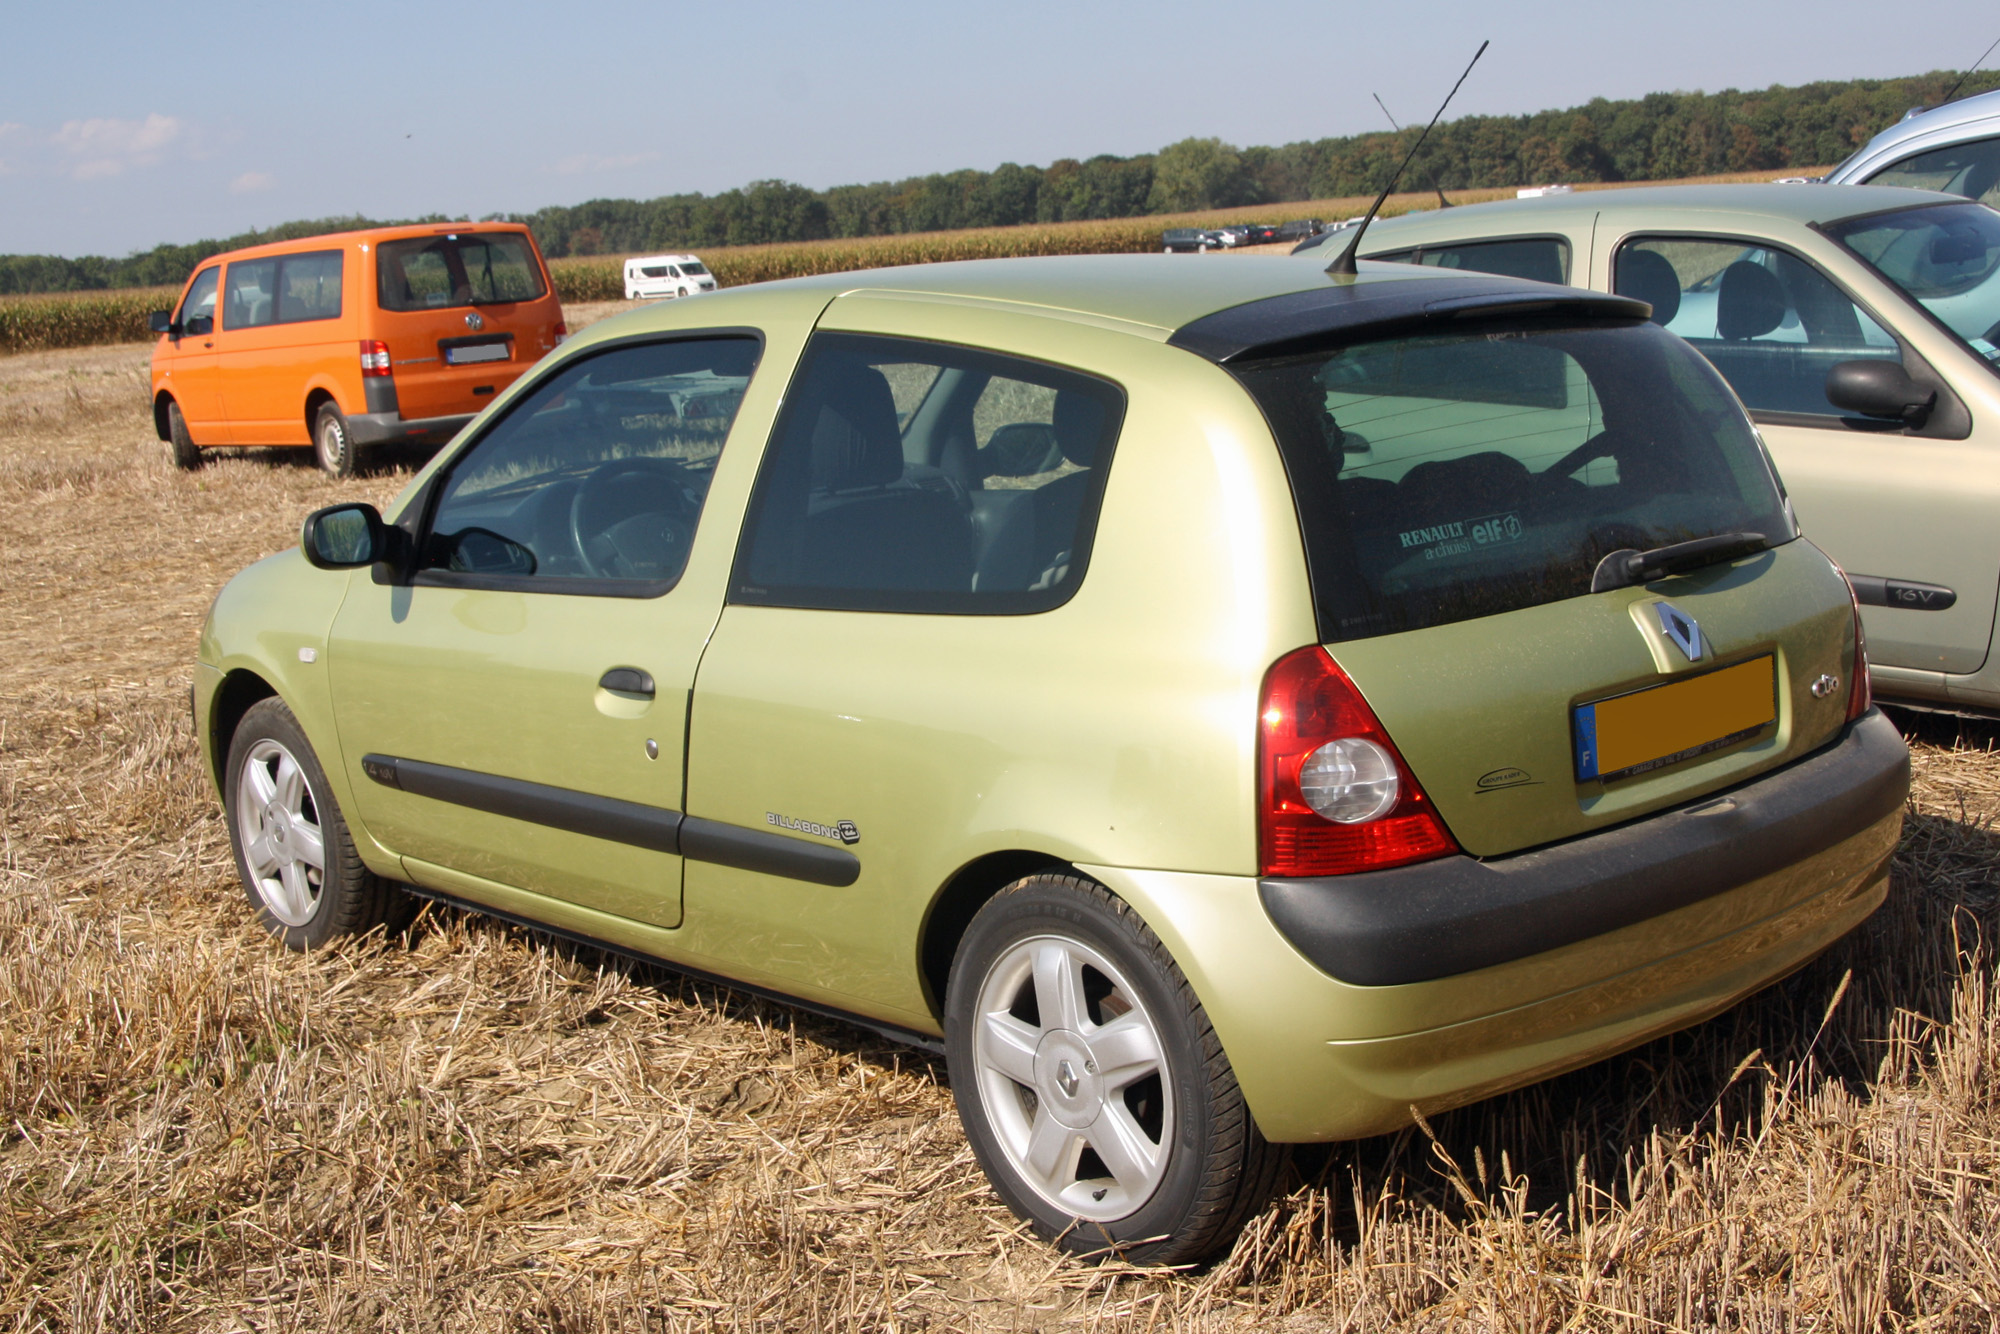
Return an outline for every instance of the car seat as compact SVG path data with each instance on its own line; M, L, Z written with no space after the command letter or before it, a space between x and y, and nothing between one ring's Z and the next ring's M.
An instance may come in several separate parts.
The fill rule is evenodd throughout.
M1662 326L1669 324L1679 311L1683 290L1676 270L1665 256L1653 251L1629 248L1618 256L1614 287L1617 293L1650 303L1653 307L1652 322Z
M1053 479L1033 493L1035 505L1036 560L1041 573L1036 586L1046 586L1061 578L1072 556L1081 509L1097 478L1094 467L1104 431L1105 411L1099 400L1072 389L1058 392L1052 414L1056 442L1064 459L1080 470Z
M813 385L791 430L808 430L809 485L797 565L783 583L834 588L970 591L973 571L971 529L965 505L940 473L918 479L907 476L891 389L881 371L864 363L823 363L811 377Z
M1744 341L1769 334L1782 324L1788 309L1785 293L1777 277L1762 265L1748 260L1738 260L1723 271L1717 295L1717 333L1724 341Z

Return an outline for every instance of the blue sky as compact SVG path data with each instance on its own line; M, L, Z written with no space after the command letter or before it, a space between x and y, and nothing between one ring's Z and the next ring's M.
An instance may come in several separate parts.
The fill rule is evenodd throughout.
M1594 0L1408 0L1371 4L1092 3L921 4L868 0L853 4L515 3L274 5L15 0L0 43L0 252L119 253L313 216L513 212L595 198L720 191L766 177L820 187L958 168L1150 151L1191 134L1273 144L1384 128L1373 92L1403 121L1426 119L1482 38L1494 41L1451 113L1518 113L1658 90L1743 88L1964 66L2000 34L2000 10L1969 0L1890 5L1878 0Z

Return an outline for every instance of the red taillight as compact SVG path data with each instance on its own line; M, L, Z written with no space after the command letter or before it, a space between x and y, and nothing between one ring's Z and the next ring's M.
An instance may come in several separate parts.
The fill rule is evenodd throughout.
M1268 671L1264 684L1259 717L1259 873L1269 876L1320 876L1384 868L1435 858L1459 849L1361 694L1322 648L1313 646L1286 655ZM1309 778L1322 805L1351 817L1347 823L1328 818L1316 809L1301 786L1301 772L1317 753L1331 746ZM1339 793L1337 806L1328 801L1329 790ZM1388 805L1377 814L1371 805Z
M392 374L389 352L385 342L378 340L359 340L361 370L364 377L388 376Z

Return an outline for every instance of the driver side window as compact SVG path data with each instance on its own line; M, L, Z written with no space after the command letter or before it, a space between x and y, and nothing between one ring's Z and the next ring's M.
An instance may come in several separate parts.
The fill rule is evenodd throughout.
M717 459L762 349L752 337L671 340L619 346L573 360L532 388L447 470L422 548L417 583L587 595L652 596L673 587L684 567Z

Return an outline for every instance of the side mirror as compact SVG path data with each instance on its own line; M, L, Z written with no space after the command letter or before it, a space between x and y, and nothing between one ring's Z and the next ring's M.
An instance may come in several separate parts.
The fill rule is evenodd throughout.
M173 335L179 332L172 319L172 312L165 310L157 310L149 313L148 320L149 331L155 334L166 334Z
M1937 402L1937 391L1918 386L1900 363L1890 360L1866 359L1837 363L1829 372L1825 388L1827 400L1840 410L1874 418L1900 421L1912 426L1921 426Z
M192 316L186 320L181 331L184 336L207 336L213 332L214 319L212 315Z
M396 545L390 529L374 506L366 503L348 503L320 509L307 516L302 526L301 550L310 564L323 569L349 569L391 559Z

